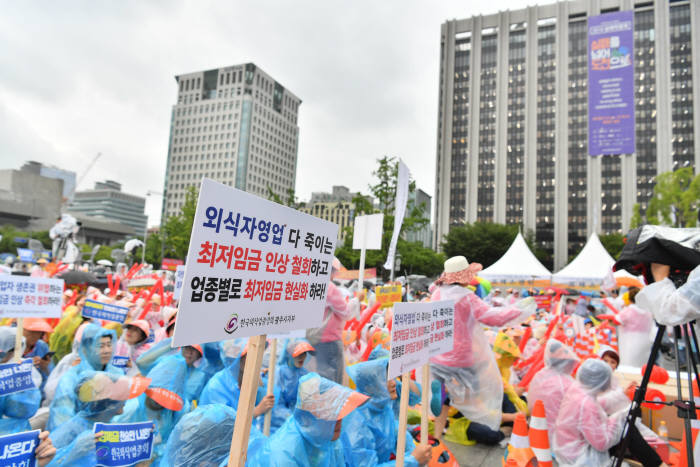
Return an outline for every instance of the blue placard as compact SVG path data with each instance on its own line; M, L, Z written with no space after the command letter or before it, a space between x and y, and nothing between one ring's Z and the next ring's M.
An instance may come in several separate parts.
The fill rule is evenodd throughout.
M94 433L102 432L102 436L96 441L97 466L113 467L130 466L139 462L145 461L151 458L153 443L153 429L154 425L152 421L122 424L94 423Z
M17 250L20 261L25 262L33 262L33 250L25 248L17 248Z
M116 355L112 357L111 365L120 368L126 368L129 357L119 356Z
M40 430L33 430L4 436L0 436L0 465L11 467L34 467L36 464L35 451L39 444L39 438Z
M84 317L96 319L105 320L123 323L128 313L129 309L126 307L119 306L87 299L83 307L82 314Z
M27 390L36 387L32 377L32 367L33 369L32 359L26 359L19 363L10 363L0 365L0 396L2 396Z

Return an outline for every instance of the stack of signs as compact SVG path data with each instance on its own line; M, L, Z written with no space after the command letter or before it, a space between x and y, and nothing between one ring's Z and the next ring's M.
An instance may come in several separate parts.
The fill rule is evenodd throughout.
M395 303L391 339L391 349L388 370L388 378L394 378L428 363L429 358L452 350L453 346L454 312L454 300L445 301L412 303Z
M402 301L402 285L391 285L389 286L379 286L375 288L376 301L381 304L381 308L391 308L394 304Z
M32 375L33 364L31 357L19 363L9 363L0 365L0 396L3 396L31 389L36 387L33 380Z
M24 276L2 275L0 279L0 317L43 318L60 318L62 314L62 297L64 285L64 281L60 279L40 278Z
M40 430L34 430L4 436L0 436L0 465L7 466L35 467L36 463L35 452L39 444L39 438Z
M186 269L172 346L178 346L317 327L321 325L329 283L338 226L334 224L205 178L201 184L186 264Z
M113 467L130 466L143 461L147 461L151 459L154 437L154 425L152 421L138 423L120 424L94 423L94 434L101 433L101 437L96 442L97 466Z
M181 295L182 289L185 273L185 265L178 265L175 272L175 279L173 291L173 300L179 300Z
M110 321L121 323L123 323L128 313L129 309L126 307L100 302L88 298L85 303L82 310L82 316L88 318Z

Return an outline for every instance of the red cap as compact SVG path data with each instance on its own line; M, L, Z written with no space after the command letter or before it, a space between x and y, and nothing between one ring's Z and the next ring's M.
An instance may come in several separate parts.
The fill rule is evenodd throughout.
M46 333L50 333L53 332L53 328L43 319L39 318L25 318L23 324L23 329L31 331L38 331Z
M315 349L312 345L307 342L299 342L294 348L294 349L292 353L292 357L294 358L302 354L302 353L315 351Z
M125 326L133 326L139 329L143 332L146 337L148 337L150 332L150 327L149 323L145 320L136 320L128 323L127 322Z

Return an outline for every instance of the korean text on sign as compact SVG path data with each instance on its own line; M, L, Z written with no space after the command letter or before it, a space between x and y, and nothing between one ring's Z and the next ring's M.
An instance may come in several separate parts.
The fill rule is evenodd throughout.
M455 302L452 300L444 300L446 301L429 302L432 307L431 339L430 348L430 356L433 357L453 350L454 338L454 310Z
M9 363L0 365L0 396L4 396L10 394L28 390L36 387L32 378L32 372L33 366L31 358L23 360L21 363Z
M0 317L45 318L60 318L62 313L62 297L64 285L64 281L59 279L42 278L10 275L0 275Z
M140 462L150 460L154 441L153 431L154 423L151 421L136 423L118 424L94 423L94 433L103 433L96 443L97 465L108 467L130 466Z
M82 314L84 317L123 323L128 313L129 308L115 305L96 301L90 299L85 302L83 307Z
M376 301L381 303L381 308L391 308L393 304L402 301L402 285L393 285L391 286L379 286L375 288Z
M38 446L40 430L33 430L4 436L0 436L0 465L14 467L34 467L36 464L35 451Z
M328 289L338 226L334 224L204 178L201 185L187 259L173 344L177 346L314 327L321 324Z
M179 300L181 296L182 288L184 282L185 270L185 265L177 265L175 273L175 281L173 291L173 300Z
M392 330L388 375L390 379L428 363L431 331L432 308L430 303L395 303Z

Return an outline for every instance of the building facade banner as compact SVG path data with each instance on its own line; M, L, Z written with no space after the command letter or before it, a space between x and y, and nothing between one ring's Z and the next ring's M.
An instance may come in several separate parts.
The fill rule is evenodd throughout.
M635 152L634 74L634 11L623 11L590 17L588 21L588 78L589 156L618 154L630 154Z

